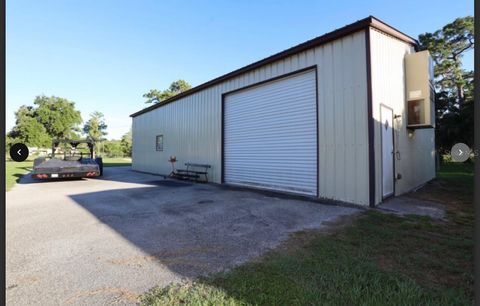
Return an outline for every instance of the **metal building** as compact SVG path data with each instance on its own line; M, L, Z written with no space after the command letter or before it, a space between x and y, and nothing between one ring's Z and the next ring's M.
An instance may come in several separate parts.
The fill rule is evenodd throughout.
M433 106L431 63L427 52L417 52L417 42L412 38L371 16L219 77L133 114L133 170L167 175L171 171L170 156L175 155L180 166L187 162L210 164L209 180L213 182L286 192L370 206L376 205L389 196L403 194L435 177L434 121L428 115Z

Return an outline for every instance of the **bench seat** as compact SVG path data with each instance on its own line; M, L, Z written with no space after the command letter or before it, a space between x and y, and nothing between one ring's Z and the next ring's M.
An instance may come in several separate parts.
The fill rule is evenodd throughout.
M202 164L190 163L186 162L188 163L185 163L186 169L178 169L171 173L171 176L181 179L193 179L197 182L200 177L200 176L204 176L205 180L203 181L208 182L208 170L212 166L207 164ZM191 169L194 168L203 168L204 171L199 171Z
M174 176L178 178L194 178L196 179L200 177L200 175L196 174L180 173L174 173Z
M197 171L182 169L178 169L175 171L183 173L193 173L198 174L205 175L208 173L204 171Z

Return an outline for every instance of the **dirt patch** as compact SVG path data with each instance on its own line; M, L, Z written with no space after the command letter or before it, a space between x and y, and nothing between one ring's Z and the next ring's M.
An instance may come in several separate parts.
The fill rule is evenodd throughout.
M446 206L447 210L454 211L464 210L466 206L466 203L471 203L472 199L471 197L471 193L465 193L465 186L461 185L457 185L454 183L441 180L435 180L426 184L425 186L418 190L410 193L406 195L408 197L421 200L431 201L435 202L440 203Z
M379 255L377 259L378 263L382 270L389 272L393 271L396 267L397 266L395 262L389 257L384 255Z
M340 217L333 221L326 221L322 223L323 226L319 229L294 232L290 234L288 239L281 243L275 250L289 254L292 254L299 249L307 248L310 244L310 243L321 235L332 235L336 234L340 232L344 229L348 227L353 225L355 221L361 218L366 217L362 214L356 214L352 215L345 215Z
M364 214L355 214L353 215L347 215L341 216L335 220L331 221L326 221L321 224L325 226L317 230L315 231L325 234L333 234L337 233L342 230L353 225L356 221L362 218L366 218Z
M468 271L474 268L459 257L458 252L445 250L440 253L427 249L431 246L432 248L445 243L448 238L444 237L435 234L431 236L427 235L417 235L406 239L412 239L425 241L425 247L419 245L415 246L411 245L407 247L404 255L400 249L395 254L391 248L379 249L374 252L374 257L380 268L387 272L396 272L408 276L424 287L432 288L439 287L458 287L463 282L465 282L465 275L454 270ZM445 265L445 258L450 258L452 266ZM401 239L397 241L400 244L407 244ZM407 255L410 261L406 262Z
M134 293L128 289L122 288L107 287L104 287L93 290L79 292L64 302L67 304L73 304L77 299L81 298L85 298L92 297L98 295L113 295L116 300L120 299L132 303L138 303L139 299L139 295Z
M200 263L196 260L190 260L186 258L181 258L188 256L201 253L218 253L223 249L219 247L211 247L209 248L187 248L170 251L163 251L150 255L128 257L130 258L112 259L106 261L110 263L116 265L122 265L134 267L142 267L146 264L150 262L158 262L159 264L170 265L183 265L199 267L208 267L208 265Z
M17 282L6 287L6 290L10 290L16 288L20 286L33 285L37 284L41 279L40 277L33 275L34 276L30 276L19 278L15 281Z

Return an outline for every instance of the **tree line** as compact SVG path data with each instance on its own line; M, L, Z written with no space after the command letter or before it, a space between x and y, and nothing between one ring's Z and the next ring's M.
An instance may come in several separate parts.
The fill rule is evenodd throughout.
M15 125L12 129L6 136L6 146L8 151L11 145L15 143L23 143L30 147L47 148L51 146L53 139L74 139L87 138L96 142L96 152L110 157L131 156L132 152L132 132L131 130L122 136L120 140L106 140L107 130L107 126L104 116L101 112L96 111L90 114L89 120L81 127L83 121L81 114L75 107L75 103L64 98L53 96L48 97L44 95L35 97L32 105L22 105L15 113ZM142 96L147 99L146 103L159 103L175 95L191 88L190 84L182 79L172 82L169 88L162 90L153 89Z
M107 126L104 116L101 112L96 111L90 114L90 117L82 127L83 120L80 111L75 108L75 103L64 98L53 96L48 97L44 95L35 97L32 105L22 105L15 113L15 124L11 131L7 133L6 141L7 152L13 143L24 143L29 147L46 148L50 148L53 139L76 139L87 138L96 142L96 154L101 153L107 156L131 156L131 148L132 144L131 135L131 131L127 132L120 140L106 140L107 130Z

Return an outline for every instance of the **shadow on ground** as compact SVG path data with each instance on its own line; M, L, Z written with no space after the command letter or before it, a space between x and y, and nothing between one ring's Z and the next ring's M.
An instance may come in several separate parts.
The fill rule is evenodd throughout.
M18 187L8 193L8 273L8 301L19 304L47 303L63 304L70 302L84 304L108 304L112 303L131 304L135 297L153 287L229 269L259 256L287 239L291 232L319 228L339 217L360 212L356 208L328 205L270 194L231 189L215 185L165 179L161 176L135 172L129 167L106 167L103 178L54 181L36 181L28 175L23 176Z
M256 257L266 250L274 247L291 232L304 229L321 227L322 222L331 220L342 215L354 213L356 209L323 205L304 201L277 199L252 192L238 191L230 191L211 185L189 183L170 180L149 180L141 182L152 186L148 187L120 189L70 195L73 200L102 222L149 255L144 257L118 258L113 260L121 265L133 266L143 261L155 261L172 271L186 277L194 277L231 268L251 258Z

